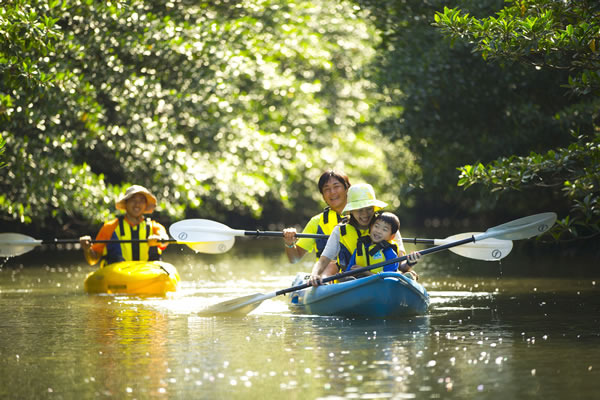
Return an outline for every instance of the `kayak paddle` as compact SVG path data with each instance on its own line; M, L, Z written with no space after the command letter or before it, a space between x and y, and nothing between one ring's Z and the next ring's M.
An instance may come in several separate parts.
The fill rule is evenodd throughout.
M481 241L490 238L506 240L519 240L537 236L549 230L556 221L557 215L551 212L534 215L518 219L495 227L489 228L486 232L423 250L419 251L423 255L432 253L473 242ZM212 305L200 311L200 315L211 315L224 314L245 315L253 310L266 300L277 296L311 287L308 283L299 285L267 294L254 294ZM402 256L368 266L337 274L323 279L323 283L334 281L345 277L359 274L363 272L397 262L400 263L406 260L409 256Z
M79 239L64 239L38 240L26 235L18 233L0 233L0 257L14 257L28 252L40 245L51 245L75 243L79 243ZM194 242L188 241L182 242L172 239L164 239L158 241L164 243L171 243L184 244L198 252L216 254L222 253L227 250L223 248L224 244L221 242ZM141 239L133 239L131 240L92 240L91 243L113 243L115 242L122 243L146 242L149 240Z
M203 219L189 219L174 223L168 228L171 236L183 242L190 242L215 243L214 248L227 251L233 246L236 236L254 236L283 237L283 231L259 231L235 230L219 222ZM507 256L512 249L512 241L492 238L488 238L479 242L466 244L459 247L449 249L455 253L464 257L487 261L497 261ZM403 242L417 244L442 245L480 234L479 232L470 232L451 236L445 239L433 239L403 238ZM296 233L297 238L327 239L329 235L321 234L312 234Z

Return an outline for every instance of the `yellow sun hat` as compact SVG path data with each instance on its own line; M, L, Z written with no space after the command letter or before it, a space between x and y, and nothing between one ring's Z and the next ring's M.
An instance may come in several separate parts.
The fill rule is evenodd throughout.
M369 207L374 207L376 211L387 206L387 203L376 199L373 187L369 184L364 183L360 183L351 186L348 190L347 197L347 203L342 213L347 213L353 210Z
M142 193L146 198L146 207L143 213L152 213L156 207L157 201L156 196L152 195L150 191L144 187L139 185L132 185L126 189L125 193L116 201L116 210L126 210L126 201L133 196L138 193Z

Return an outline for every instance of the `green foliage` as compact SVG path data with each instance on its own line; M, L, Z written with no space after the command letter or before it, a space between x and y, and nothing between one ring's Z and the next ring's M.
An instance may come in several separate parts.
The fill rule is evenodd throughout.
M56 27L56 20L44 14L53 5L44 5L30 4L26 1L11 1L5 3L0 9L0 76L2 80L0 87L0 122L4 122L14 113L15 107L14 103L16 94L9 89L21 88L28 91L33 95L43 95L44 90L52 85L50 71L47 64L47 55L54 50L54 45L61 37L60 32Z
M14 1L5 5L1 15L0 79L0 132L6 141L7 173L0 178L0 208L3 220L52 226L98 222L113 211L114 197L132 182L145 185L159 197L161 211L170 219L196 215L219 219L234 214L256 219L264 215L264 206L269 204L269 217L287 208L295 211L293 222L301 223L321 206L315 180L324 168L337 167L390 193L403 192L400 183L417 170L402 141L392 142L368 126L369 111L377 101L364 69L374 55L372 44L378 40L376 32L350 3L320 0L291 3L283 0L255 1L119 1L97 2L77 0L68 2ZM389 167L385 160L392 155L404 163ZM399 200L389 195L384 199L398 206Z
M575 136L575 141L567 147L549 151L544 154L532 153L525 157L513 156L496 160L488 164L467 165L461 168L459 184L465 188L478 183L482 183L490 187L492 191L520 191L533 187L561 189L565 196L572 202L571 215L567 215L552 232L556 239L579 238L592 237L600 233L600 132L591 140L585 136Z
M2 157L5 150L4 148L5 144L5 142L1 134L0 137L0 168L4 167L5 165L4 161L2 161Z
M545 152L532 152L526 157L513 156L500 158L485 165L481 163L462 166L459 184L466 187L479 183L487 185L492 191L505 192L534 187L546 187L552 196L560 188L570 207L569 215L562 219L552 232L555 238L584 238L600 234L600 213L598 206L600 171L598 167L600 159L599 147L600 71L600 53L596 45L600 37L600 4L595 1L573 1L524 0L511 2L494 17L474 18L457 8L446 8L435 16L436 24L454 40L468 41L486 60L515 61L539 70L565 70L569 76L553 85L562 85L570 91L569 104L553 117L554 121L560 122L564 130L577 133L572 135L572 142L565 146L551 147Z
M508 6L498 12L497 17L473 18L459 9L446 7L435 15L435 24L454 39L466 40L486 59L512 60L539 68L547 67L572 71L568 84L569 88L578 95L600 94L600 52L598 48L600 37L600 3L593 0L571 0L565 1L543 0L510 1Z
M567 78L563 71L537 71L515 64L502 65L487 63L467 44L457 40L452 47L439 30L432 26L436 12L446 6L459 4L474 14L484 16L498 11L503 1L442 1L424 2L416 0L397 1L393 0L371 1L356 1L371 12L371 19L383 34L374 64L373 78L377 83L379 92L385 95L376 108L379 118L373 120L379 130L389 138L404 138L422 171L421 178L412 182L414 195L418 197L418 212L423 215L458 215L481 214L487 211L495 214L530 211L533 202L520 202L521 211L512 204L499 202L482 191L464 192L456 188L457 176L456 169L468 162L487 162L514 154L524 155L531 151L545 151L550 146L566 145L571 137L565 133L565 127L571 127L574 116L565 114L562 120L554 117L570 104L565 89L553 83Z

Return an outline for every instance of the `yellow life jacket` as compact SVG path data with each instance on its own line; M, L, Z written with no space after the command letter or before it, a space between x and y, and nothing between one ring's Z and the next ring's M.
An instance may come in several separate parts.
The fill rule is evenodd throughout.
M147 242L142 241L138 242L135 240L146 240L151 234L152 222L148 217L139 224L133 227L124 220L124 215L118 216L118 224L113 232L112 239L123 241L134 240L134 242L121 242L107 243L104 250L101 265L102 266L122 261L133 261L160 260L161 249L157 247L150 247Z
M366 235L368 238L369 229L360 229L349 222L340 224L340 250L338 254L338 259L337 261L341 271L345 270L353 254L356 249L359 238Z
M333 210L328 207L326 207L320 216L318 225L317 234L331 235L332 232L335 226L344 221L344 220L337 212ZM316 257L318 261L324 249L328 239L315 239L316 253Z
M362 267L368 266L391 259L398 257L398 245L394 242L383 241L377 244L372 243L369 236L363 236L358 240L355 258L356 264ZM370 270L370 272L375 273L383 272L384 266Z
M369 228L365 229L360 229L351 223L351 219L348 219L341 224L340 225L340 250L337 262L340 271L344 271L347 267L350 260L354 252L357 248L358 242L360 238L365 237L369 238ZM397 254L399 246L393 239L391 243L395 245Z

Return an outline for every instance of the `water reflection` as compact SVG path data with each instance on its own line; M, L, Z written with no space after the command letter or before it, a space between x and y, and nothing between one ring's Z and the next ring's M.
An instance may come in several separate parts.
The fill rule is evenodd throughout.
M393 322L343 319L320 317L304 317L276 318L272 315L255 315L244 318L188 317L188 335L198 339L188 343L196 365L188 369L188 378L201 388L199 393L204 398L211 398L233 387L253 388L251 394L263 393L267 396L275 391L292 391L301 389L303 398L317 398L323 391L355 393L357 388L370 385L379 392L384 381L392 392L404 391L406 370L411 370L412 357L424 349L424 339L428 333L428 317ZM238 358L240 354L246 354L243 359ZM390 370L399 371L391 375Z
M565 278L538 276L507 276L507 259L498 274L498 265L477 264L479 273L462 274L464 264L452 262L453 258L425 260L420 275L431 296L432 305L427 316L391 321L350 319L290 314L284 295L268 300L246 317L200 317L196 312L207 305L255 293L268 293L288 287L298 270L307 270L309 264L292 267L280 261L281 247L274 250L245 248L220 257L207 257L183 251L167 261L177 264L183 282L178 292L168 298L144 298L113 296L89 296L83 293L82 282L90 268L83 265L77 253L73 262L43 256L43 263L18 265L14 259L0 270L0 377L0 398L82 398L101 397L124 398L185 398L236 399L284 397L308 399L335 398L567 398L594 399L600 386L600 354L592 350L600 345L600 291L594 277Z
M165 385L165 369L168 364L167 338L168 334L168 318L163 314L151 309L139 307L131 307L110 296L88 296L89 306L85 321L86 336L89 342L85 353L92 356L90 361L97 374L89 378L102 383L103 395L115 395L124 393L149 394L163 393ZM141 380L147 382L142 386L134 383Z

